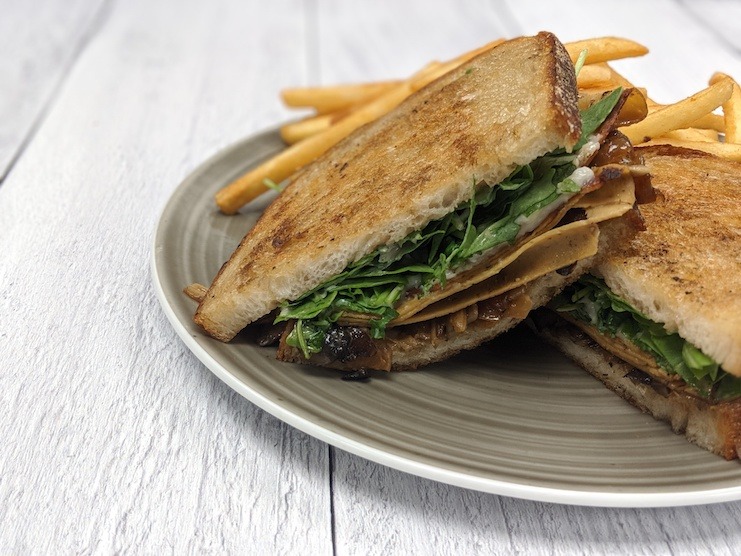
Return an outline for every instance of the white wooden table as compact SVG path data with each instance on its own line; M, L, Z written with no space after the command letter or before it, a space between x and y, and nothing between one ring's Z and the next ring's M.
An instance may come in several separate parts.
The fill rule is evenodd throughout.
M543 2L529 0L374 2L306 1L1 0L0 5L0 435L0 553L129 553L444 554L503 553L552 554L737 554L741 546L741 502L700 507L648 510L582 508L518 500L464 490L411 476L344 453L291 428L247 402L214 377L180 342L154 298L149 269L151 237L161 210L176 186L196 165L222 147L290 117L277 98L284 86L353 81L407 76L431 59L446 59L496 38L552 30L564 41L609 34L627 36L650 46L650 57L616 64L625 75L648 87L658 101L673 101L703 87L715 69L741 77L741 1Z

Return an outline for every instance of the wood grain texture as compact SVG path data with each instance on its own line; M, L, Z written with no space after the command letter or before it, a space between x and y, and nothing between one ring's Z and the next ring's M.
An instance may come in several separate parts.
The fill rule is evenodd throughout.
M335 474L334 487L334 507L337 524L337 554L505 554L562 555L633 554L650 556L655 554L734 555L741 538L737 525L741 515L741 503L683 508L635 509L588 508L535 502L491 495L450 486L419 478L364 460L340 450L333 449Z
M150 282L149 265L152 231L165 200L188 171L218 148L283 117L275 89L280 83L301 81L305 65L299 51L273 39L277 27L300 38L303 21L291 2L275 2L265 11L259 4L139 1L119 3L73 68L48 115L0 191L3 215L0 313L7 325L2 331L3 372L0 376L0 436L5 440L0 456L0 553L93 552L227 552L286 553L298 546L313 554L331 553L327 447L256 409L217 380L181 344L158 306Z
M453 3L416 0L405 2L403 6L390 2L381 2L376 6L359 6L354 3L333 0L318 3L318 29L317 82L327 84L338 82L408 77L432 60L446 61L497 38L515 35L515 31L509 27L507 21L500 18L496 4L485 0L474 0Z
M681 5L700 25L704 25L710 34L715 34L719 40L725 41L726 47L737 55L741 55L741 3L734 0L705 0L701 2L694 2L690 0L680 0ZM735 75L736 80L741 80L741 76Z
M276 93L286 86L407 76L432 58L446 59L498 37L553 29L565 41L603 34L627 35L652 47L647 59L620 62L617 68L667 103L700 88L715 69L741 77L735 18L724 18L729 4L715 0L706 11L688 3L627 1L542 3L533 0L444 2L366 2L279 0L267 3L220 0L211 3L137 0L113 3L101 18L95 2L12 2L0 17L0 76L0 173L22 145L21 155L0 189L0 310L5 326L0 329L0 553L206 552L288 554L735 554L740 542L741 503L653 510L579 508L497 497L417 478L333 449L296 431L245 401L210 374L177 339L157 304L149 278L150 241L160 210L179 181L202 160L234 141L294 115L281 107ZM20 28L31 19L36 27Z
M0 82L2 86L0 97L0 184L20 152L31 138L77 57L105 18L106 6L104 0L74 0L70 1L52 0L43 0L36 2L25 2L21 0L8 0L2 3L2 14L0 18Z

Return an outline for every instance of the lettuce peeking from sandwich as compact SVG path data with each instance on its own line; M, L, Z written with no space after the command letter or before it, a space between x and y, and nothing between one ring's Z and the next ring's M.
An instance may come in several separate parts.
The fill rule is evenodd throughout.
M741 379L724 371L718 364L692 344L675 333L668 332L663 325L648 318L612 292L604 281L591 275L585 275L554 299L550 306L558 312L594 327L602 334L628 341L652 356L658 365L670 375L677 375L705 399L728 400L741 396Z
M429 223L424 229L414 232L396 244L384 246L349 266L344 272L295 300L283 303L276 322L295 320L295 325L286 340L287 344L300 349L306 359L321 351L329 331L342 316L349 313L371 315L370 330L372 338L384 338L387 325L398 315L395 307L404 296L425 294L437 286L444 286L451 272L463 267L477 255L506 243L511 244L530 228L539 213L547 214L578 192L592 174L587 168L577 168L578 151L607 117L620 99L621 89L617 89L582 113L582 134L572 154L560 149L519 168L506 179L493 187L483 186L471 200L441 219ZM472 187L478 186L474 178Z

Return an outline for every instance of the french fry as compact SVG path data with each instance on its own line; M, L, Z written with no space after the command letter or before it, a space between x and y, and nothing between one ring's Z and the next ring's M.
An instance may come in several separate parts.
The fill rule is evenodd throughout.
M208 289L208 287L198 283L194 283L185 287L183 291L189 298L200 303L205 297Z
M359 127L376 119L390 111L416 90L425 86L444 74L503 41L497 40L442 64L434 62L426 66L410 78L369 102L324 131L292 145L277 155L232 182L217 192L215 198L218 207L224 214L234 214L243 206L268 190L263 180L268 179L278 183L289 177L298 169L312 161Z
M741 88L738 83L728 76L717 71L710 79L710 85L715 84L725 79L730 80L733 84L733 91L731 96L727 101L722 104L723 108L725 128L725 141L729 143L741 143Z
M280 133L283 140L290 145L321 132L327 129L363 106L367 102L361 102L330 113L320 114L306 118L297 122L286 124L280 128ZM444 64L435 61L429 63L418 75L419 81L412 84L412 91L417 90L419 86L430 73L437 70Z
M725 131L724 117L720 114L708 113L695 120L689 127L708 129L712 129L721 132ZM666 105L659 104L647 97L647 102L649 109L649 114L666 107Z
M281 137L286 144L291 145L301 140L321 132L325 130L331 126L332 114L319 114L319 115L307 117L299 121L286 124L280 127L280 133Z
M606 62L603 62L594 64L595 67L601 67L606 69L610 72L611 76L611 82L620 86L624 88L635 88L635 85L619 73L610 65Z
M399 85L403 81L397 80L376 82L319 87L299 87L286 89L281 92L281 97L285 105L291 107L314 107L318 114L324 114L344 109L359 103L363 103L375 98Z
M668 105L651 113L642 121L619 129L635 144L644 143L669 131L689 127L692 123L721 105L731 96L733 84L731 80L724 80L674 104Z
M639 146L666 145L670 145L703 151L726 159L741 162L741 145L729 143L700 141L686 141L673 139L657 138L657 139L646 142Z
M719 139L718 132L711 129L688 128L684 129L679 129L667 132L657 139L669 139L681 141L690 141L717 142Z
M289 123L281 126L280 131L281 138L289 145L296 143L304 139L326 130L337 122L351 113L351 109L347 108L335 112L308 117L296 122Z
M725 132L725 126L724 117L718 114L711 113L703 116L697 120L691 123L690 127L710 130L714 130L717 132Z
M411 88L413 92L418 90L450 71L469 61L478 55L489 50L502 43L505 39L498 39L488 43L481 47L463 54L445 63L434 62L427 65L410 79Z
M622 38L614 37L602 37L566 43L564 44L573 62L576 62L582 50L587 50L587 56L584 64L594 64L619 59L633 57L642 56L648 53L648 48L634 41Z
M598 65L584 65L581 69L577 78L577 86L581 88L589 88L608 87L613 85L612 75L609 69Z

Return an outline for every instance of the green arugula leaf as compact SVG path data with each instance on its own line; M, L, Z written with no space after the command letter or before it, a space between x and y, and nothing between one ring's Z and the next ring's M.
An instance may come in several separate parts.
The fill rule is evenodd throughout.
M550 306L559 312L567 313L574 318L589 323L604 334L631 342L654 357L658 365L671 375L677 375L706 398L721 399L730 399L741 396L741 379L727 373L711 358L676 333L669 333L663 325L648 318L612 292L602 280L591 275L582 277L551 302Z
M588 53L587 49L583 49L580 53L578 58L575 64L575 75L578 76L586 60Z
M277 183L273 180L269 178L264 178L262 182L264 186L265 186L276 191L280 192L282 191L284 187Z
M581 136L574 148L575 152L584 145L588 139L600 126L611 112L619 100L623 89L619 87L588 108L581 114L582 120L582 131Z
M326 321L308 321L299 319L295 324L293 329L286 339L288 345L301 349L304 357L308 359L312 355L320 352L323 347L326 335L330 328L330 323Z
M557 183L556 190L560 193L575 193L580 191L581 187L573 179L567 178Z

